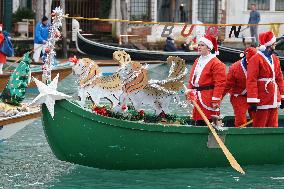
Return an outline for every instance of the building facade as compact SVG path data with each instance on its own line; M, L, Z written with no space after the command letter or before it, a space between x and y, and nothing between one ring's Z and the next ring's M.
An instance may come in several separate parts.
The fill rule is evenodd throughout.
M248 22L250 11L250 7L252 3L256 4L257 8L260 13L261 17L260 23L283 23L284 11L284 0L204 0L130 0L129 7L130 5L130 19L137 20L142 20L146 17L149 21L166 22L183 22L191 24L192 23L210 23L215 24L219 23L224 24L234 24L238 23L243 24L247 24ZM242 37L250 37L249 29L246 29L240 32L239 38L233 37L229 38L231 27L227 26L228 27L219 27L221 39L227 41L242 41ZM149 42L163 40L157 37L163 30L165 26L161 25L157 26L155 25L152 29L152 35L147 37ZM259 32L267 31L273 28L276 35L279 36L284 34L284 24L277 26L259 26ZM180 37L180 31L182 30L182 26L175 26L173 33L178 40ZM144 16L146 15L153 15L150 17Z
M226 23L230 24L237 23L241 23L245 24L248 23L250 11L250 7L252 3L255 3L260 14L260 24L263 23L284 23L284 1L282 0L237 0L239 1L231 0L227 0L226 3ZM262 26L262 25L258 27L258 33L272 29L270 25L264 26ZM278 36L280 36L284 34L284 24L281 24L279 28L279 32L274 31L274 33ZM240 35L246 36L250 36L250 32L249 29L245 29ZM230 31L230 27L226 27L226 36L228 36ZM233 39L226 39L229 41L235 41L239 39L237 39L231 38ZM278 26L274 26L275 28Z

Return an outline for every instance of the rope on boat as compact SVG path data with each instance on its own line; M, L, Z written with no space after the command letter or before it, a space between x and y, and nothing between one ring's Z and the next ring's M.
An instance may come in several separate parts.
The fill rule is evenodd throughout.
M141 20L137 21L118 19L107 19L97 18L93 18L77 17L71 16L65 15L67 16L63 16L67 19L87 20L93 21L112 22L124 22L132 24L147 24L152 25L156 24L163 25L183 25L202 26L248 26L267 25L280 25L284 24L284 22L272 23L251 24L210 24L194 24L182 22L161 22L145 21L141 21Z

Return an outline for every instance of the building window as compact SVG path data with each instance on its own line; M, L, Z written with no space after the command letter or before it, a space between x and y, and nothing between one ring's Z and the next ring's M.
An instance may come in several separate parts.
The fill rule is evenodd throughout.
M284 0L276 0L276 1L275 5L276 11L284 11Z
M252 9L251 8L251 4L256 4L257 11L258 10L270 10L270 0L248 0L248 10Z
M150 9L151 4L151 0L131 0L130 3L130 20L151 20L150 12L151 8Z
M2 1L0 0L0 23L3 23L4 9L4 1Z
M221 1L219 0L198 0L198 20L204 23L218 23L218 22L220 19L220 15L219 10L220 12Z

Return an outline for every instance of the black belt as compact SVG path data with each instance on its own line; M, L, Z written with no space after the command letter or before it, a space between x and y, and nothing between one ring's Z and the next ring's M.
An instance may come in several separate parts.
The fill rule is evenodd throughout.
M208 86L194 87L192 88L195 89L198 91L209 90L214 89L214 85L210 85Z

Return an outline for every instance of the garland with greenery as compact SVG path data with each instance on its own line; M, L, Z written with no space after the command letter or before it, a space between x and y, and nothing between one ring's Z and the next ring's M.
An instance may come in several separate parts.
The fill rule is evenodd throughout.
M162 112L158 115L146 112L143 110L138 111L134 109L134 107L130 105L124 108L123 106L122 111L123 112L116 112L111 109L110 106L104 105L102 106L93 106L92 109L93 112L99 115L110 117L123 120L134 121L142 121L146 123L152 123L171 124L186 125L190 123L190 118L188 117L180 117L175 114L166 114Z

